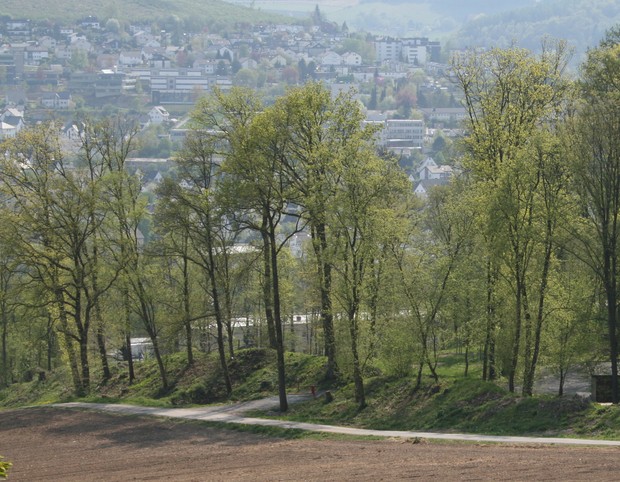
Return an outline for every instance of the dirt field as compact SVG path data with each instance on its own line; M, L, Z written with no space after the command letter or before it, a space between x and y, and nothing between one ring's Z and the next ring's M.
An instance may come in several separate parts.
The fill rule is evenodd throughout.
M0 411L0 454L15 464L9 473L9 481L143 481L164 480L175 481L336 480L522 480L617 480L620 476L620 449L575 447L463 444L415 443L398 440L369 441L349 440L280 440L257 435L210 428L197 423L53 408Z

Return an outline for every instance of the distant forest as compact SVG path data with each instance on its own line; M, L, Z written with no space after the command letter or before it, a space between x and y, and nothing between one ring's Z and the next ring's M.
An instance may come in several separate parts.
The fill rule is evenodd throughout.
M467 1L457 0L415 1L397 0L361 0L360 4L350 11L351 19L346 21L350 27L375 33L404 36L421 35L438 39L452 47L507 47L513 44L537 51L544 37L566 39L575 50L574 63L583 60L583 53L590 47L596 46L610 26L620 23L620 2L613 0L527 0L523 1L507 0L475 0Z
M466 23L456 35L454 40L458 45L473 46L493 46L506 47L515 42L522 47L537 50L540 46L541 38L547 36L566 39L576 50L576 61L589 48L597 45L607 29L620 22L620 3L613 0L550 0L538 2L534 5L492 15L484 15Z

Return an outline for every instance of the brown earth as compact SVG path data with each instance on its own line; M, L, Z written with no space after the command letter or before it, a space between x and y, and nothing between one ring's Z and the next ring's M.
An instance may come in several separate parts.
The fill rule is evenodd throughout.
M180 481L367 480L573 480L618 480L620 476L620 448L571 447L419 442L396 440L315 440L311 439L289 440L209 427L197 422L110 414L47 407L0 411L0 454L13 463L8 481L148 481L159 480Z

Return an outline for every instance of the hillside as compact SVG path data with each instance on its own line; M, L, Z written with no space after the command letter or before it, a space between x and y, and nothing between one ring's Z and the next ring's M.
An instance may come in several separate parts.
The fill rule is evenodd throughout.
M454 37L455 43L465 46L506 47L515 41L519 46L535 50L539 48L541 39L546 36L565 39L575 48L577 61L587 48L596 46L604 34L606 30L620 22L620 3L607 0L546 0L535 5L493 15L484 15L465 24Z
M498 384L480 381L480 363L470 366L471 377L462 378L463 363L460 356L444 355L438 370L442 378L437 383L427 376L419 387L413 377L386 377L378 371L367 379L368 406L361 411L354 399L353 384L344 379L328 385L324 380L325 358L297 353L287 353L285 357L288 393L309 394L313 385L320 395L314 400L292 405L288 413L279 417L290 420L379 429L458 431L489 434L534 435L616 439L620 436L620 407L597 404L577 396L537 395L533 397L518 397ZM169 391L162 392L155 359L148 359L136 365L136 381L130 385L122 362L115 366L112 378L107 382L95 385L90 396L81 400L111 403L126 403L150 406L177 407L259 399L277 394L277 371L274 351L262 349L237 350L229 368L233 386L232 397L226 396L216 353L198 355L194 366L188 367L184 354L169 355L165 362L170 381ZM0 411L10 408L77 400L69 388L68 373L60 370L29 382L14 384L0 391ZM334 400L327 404L323 393L326 389L331 391Z
M93 0L61 0L54 2L42 2L38 0L3 0L0 5L0 16L9 16L13 18L28 18L32 20L41 20L46 19L53 20L74 21L91 15L100 19L115 18L120 20L147 21L165 18L175 15L180 19L207 23L218 22L222 23L245 22L281 22L291 20L282 16L218 0L151 0L147 1L139 0L127 0L121 3L115 0L104 2Z
M329 20L339 24L346 22L350 29L397 37L424 36L446 42L455 47L481 46L490 47L498 46L505 47L514 42L526 48L538 49L542 38L548 36L565 39L576 49L576 61L586 49L597 44L607 29L620 22L620 3L612 0L504 0L500 1L486 0L463 1L459 0L336 0L228 0L240 6L251 6L262 11L269 11L294 15L308 14L318 5L322 14Z

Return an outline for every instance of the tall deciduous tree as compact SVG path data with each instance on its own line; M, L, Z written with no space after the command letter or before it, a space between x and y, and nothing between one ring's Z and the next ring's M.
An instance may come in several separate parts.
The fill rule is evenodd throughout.
M325 343L325 353L328 359L327 378L333 378L337 373L333 304L333 245L327 220L339 181L338 172L333 163L354 143L359 139L358 132L363 129L358 113L360 108L351 94L343 94L334 100L327 89L321 83L309 83L302 87L290 90L287 95L277 101L275 107L278 111L275 128L288 134L285 152L280 161L285 175L294 191L291 201L302 208L302 215L309 225L318 276L321 301L321 319Z
M339 172L340 182L331 208L330 225L334 233L335 257L339 260L334 263L338 282L334 293L345 314L348 327L356 401L361 409L366 406L366 401L362 369L363 361L360 344L360 327L363 317L362 310L364 306L373 306L373 292L368 300L365 288L375 280L373 266L381 261L384 246L389 242L393 242L400 222L398 205L402 203L410 184L393 159L381 159L374 152L374 147L371 142L374 136L373 128L367 125L366 129L353 130L345 148L331 167ZM351 114L352 121L362 122L355 114L360 115L359 111Z
M35 279L45 287L49 304L58 328L62 332L72 371L75 388L78 393L87 393L90 386L89 337L99 299L111 285L114 275L104 277L100 261L100 239L104 217L99 203L104 166L102 162L91 159L84 163L75 165L66 158L59 142L58 132L52 122L25 132L7 144L2 167L2 186L13 209L7 219L24 262L30 267Z
M575 186L579 193L584 213L579 219L585 226L579 236L584 252L583 258L600 280L605 290L607 327L612 377L612 401L617 404L620 400L618 377L618 281L620 237L620 139L617 134L620 130L620 30L616 28L608 32L599 47L590 51L582 69L581 94L582 101L578 106L577 114L568 138L576 176Z
M510 390L514 391L519 357L525 357L523 394L531 394L534 373L537 360L547 284L552 256L557 215L558 189L562 189L562 179L556 179L559 172L548 166L557 162L557 145L541 132L547 131L551 137L561 104L565 99L568 84L563 76L568 57L567 50L563 43L543 44L543 53L538 57L523 49L513 48L505 50L496 49L484 54L467 56L454 64L455 78L463 90L468 114L467 125L469 131L465 143L467 154L465 165L483 194L481 207L485 213L483 228L489 244L489 284L496 281L494 266L502 265L514 295L514 314L510 362L507 368ZM493 286L488 287L489 294L494 292ZM494 323L490 322L489 329L493 331Z

